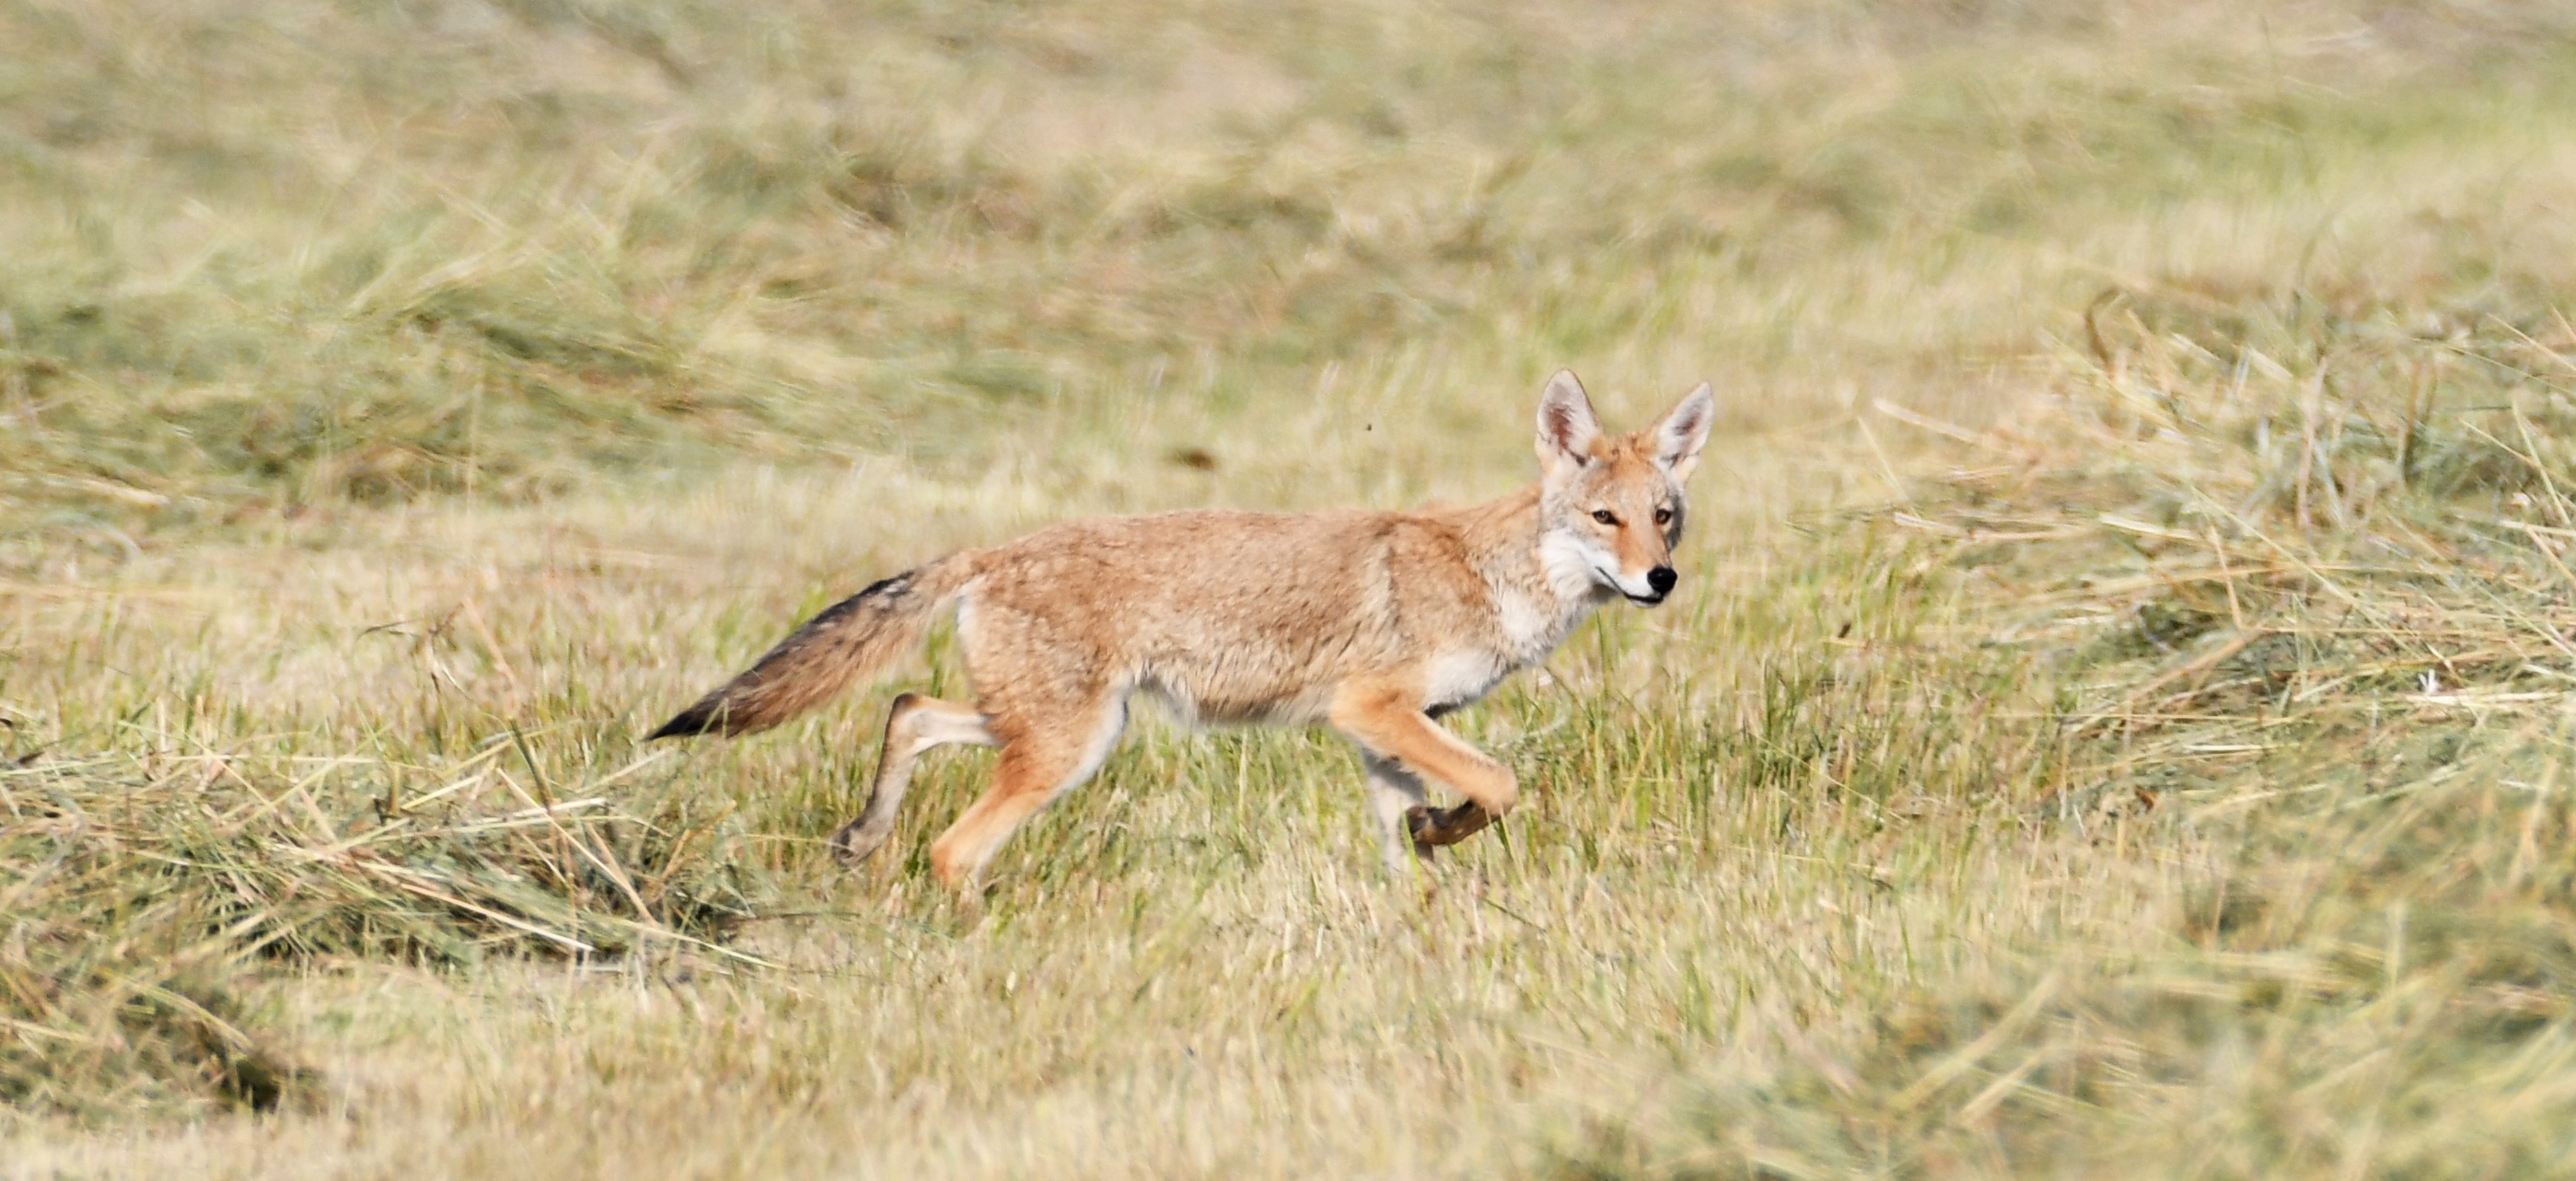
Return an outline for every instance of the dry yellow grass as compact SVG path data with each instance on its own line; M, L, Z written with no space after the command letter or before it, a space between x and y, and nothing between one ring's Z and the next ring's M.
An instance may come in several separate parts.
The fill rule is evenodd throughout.
M2571 1168L2571 818L2564 791L2570 362L2571 30L2550 6L1903 5L933 8L782 4L48 5L0 4L0 490L0 899L51 898L46 858L148 849L155 819L115 808L185 790L295 819L252 830L279 868L327 862L396 820L485 842L577 924L619 914L621 856L726 874L761 914L705 946L656 892L633 954L562 958L523 938L444 963L323 931L306 896L253 903L267 957L116 901L94 940L31 909L1 919L2 1079L57 1079L1 1114L0 1176L1128 1176L2537 1175ZM831 869L817 843L856 803L887 694L955 674L939 650L905 679L756 741L649 752L634 737L830 597L934 552L1080 513L1214 503L1294 507L1483 497L1528 476L1528 407L1561 363L1631 422L1705 375L1724 397L1672 605L1609 615L1458 725L1522 769L1529 806L1416 889L1379 872L1352 758L1329 738L1141 728L1102 776L1014 839L971 910L929 884L920 846L977 789L986 755L935 759L888 854L856 875ZM156 1067L151 991L45 994L47 964L155 964L185 943L172 988L219 983L245 1038L310 1075L276 1114L231 1112L186 1054ZM708 835L684 850L525 825L525 792L649 819L685 806ZM136 861L183 899L213 875Z

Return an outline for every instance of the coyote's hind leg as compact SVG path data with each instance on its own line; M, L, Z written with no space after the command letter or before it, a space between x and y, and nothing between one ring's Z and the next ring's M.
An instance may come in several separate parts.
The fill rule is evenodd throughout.
M997 705L997 727L1006 739L995 765L992 786L932 844L931 869L942 883L961 892L970 889L1001 845L1017 826L1057 796L1087 780L1103 762L1125 726L1126 712L1123 692L1105 691L1077 703L1048 703L1043 707Z
M889 712L881 754L868 801L860 815L840 828L829 841L834 858L845 866L854 866L878 850L893 833L896 814L919 756L938 746L955 743L989 746L996 742L979 710L966 705L908 693L897 696Z

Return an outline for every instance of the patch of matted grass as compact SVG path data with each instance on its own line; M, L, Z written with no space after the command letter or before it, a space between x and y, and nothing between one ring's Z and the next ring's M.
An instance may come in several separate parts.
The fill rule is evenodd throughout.
M9 928L0 944L0 1096L18 1108L106 1117L223 1099L273 1108L308 1074L237 996L260 960L322 962L359 957L457 966L494 954L600 957L660 946L706 948L751 911L760 878L739 849L740 824L729 813L615 773L553 784L525 760L523 740L510 733L434 770L367 759L245 755L200 748L59 757L26 753L0 769L0 907Z

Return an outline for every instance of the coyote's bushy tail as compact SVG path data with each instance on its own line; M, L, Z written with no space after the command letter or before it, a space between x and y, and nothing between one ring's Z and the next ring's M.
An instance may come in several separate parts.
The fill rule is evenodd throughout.
M707 734L736 735L768 729L818 704L921 643L937 613L974 575L973 555L960 552L876 583L818 613L731 681L714 690L654 731L647 740Z

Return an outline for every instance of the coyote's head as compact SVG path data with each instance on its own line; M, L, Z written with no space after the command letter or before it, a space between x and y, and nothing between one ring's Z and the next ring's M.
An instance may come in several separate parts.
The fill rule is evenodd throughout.
M1586 393L1572 371L1559 371L1550 382L1538 408L1536 447L1542 466L1542 559L1560 594L1585 594L1597 587L1615 591L1634 603L1649 606L1662 602L1678 580L1670 557L1682 534L1686 513L1685 484L1695 467L1711 425L1714 409L1711 388L1703 382L1647 429L1614 439L1603 434Z

